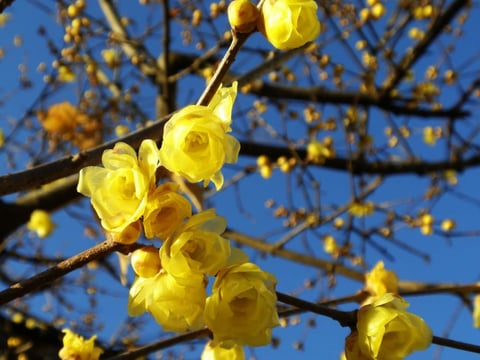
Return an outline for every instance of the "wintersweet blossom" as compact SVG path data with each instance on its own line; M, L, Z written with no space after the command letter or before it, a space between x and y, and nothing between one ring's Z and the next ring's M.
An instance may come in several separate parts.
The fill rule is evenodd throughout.
M231 117L233 104L237 91L237 84L235 83L229 88L220 88L217 92L208 106L191 105L184 108L172 116L165 126L162 145L159 153L162 165L172 172L184 177L192 183L203 181L205 186L212 180L217 190L222 187L224 179L221 170L224 163L236 163L240 147L238 140L226 133L231 131Z
M163 268L181 283L189 283L192 278L192 274L197 274L213 276L222 268L226 266L231 253L230 242L219 234L224 233L226 226L226 219L216 214L214 209L209 209L193 216L170 237L166 240L160 250L160 256Z
M98 360L103 351L101 348L95 346L96 334L87 340L68 329L64 329L63 331L65 334L63 338L63 346L60 350L58 354L61 360Z
M276 301L275 286L277 281L274 275L263 271L256 265L252 263L244 263L223 269L219 272L213 285L212 293L207 299L205 309L205 322L207 326L213 333L213 341L227 347L235 345L261 346L270 343L272 328L279 324L278 316L276 310Z
M135 250L131 255L130 261L133 269L136 275L140 277L147 278L155 276L161 269L161 264L160 260L159 251L156 247L152 246L145 246Z
M27 228L32 231L36 233L38 237L43 238L49 236L56 227L55 223L51 219L49 213L43 210L36 209L32 212L29 220L27 224Z
M318 35L320 31L320 24L317 15L317 5L315 1L311 0L266 0L263 5L258 27L272 45L277 48L283 50L292 49L300 47L306 43L315 39Z
M138 157L134 149L126 143L120 142L115 144L114 148L104 151L102 158L103 167L91 166L81 169L77 191L91 198L91 203L100 219L104 229L111 232L120 233L130 224L140 219L144 212L147 203L148 193L155 185L155 172L158 165L158 149L154 140L144 140L140 146Z
M398 294L398 278L395 272L390 270L385 270L383 261L379 261L372 270L365 275L365 289L373 296L381 296L387 293L391 293Z
M358 345L360 350L367 358L375 360L402 360L412 352L426 349L431 344L432 338L432 332L429 326L418 316L407 311L406 310L409 305L404 299L391 293L386 293L371 304L361 307L358 313L357 323L358 339Z
M243 347L239 345L235 345L230 348L226 348L222 347L218 344L216 344L211 341L209 341L206 345L201 355L201 360L242 360L246 359L245 353Z
M157 237L164 240L173 233L176 228L187 218L191 216L192 210L191 206L187 199L178 193L179 187L176 183L164 183L156 188L154 192L150 194L148 200L143 219L143 223L146 237L149 238Z
M246 33L255 30L257 21L259 17L259 11L256 5L249 0L233 0L228 7L228 11L227 13L229 22L232 28L236 31L242 33Z
M162 270L154 276L147 278L138 277L133 283L129 293L128 312L129 316L139 316L147 310L162 327L164 331L170 331L180 333L188 331L200 329L204 324L203 316L206 297L206 281L203 276L195 278L199 281L189 283L187 287L178 283L176 279L165 271Z

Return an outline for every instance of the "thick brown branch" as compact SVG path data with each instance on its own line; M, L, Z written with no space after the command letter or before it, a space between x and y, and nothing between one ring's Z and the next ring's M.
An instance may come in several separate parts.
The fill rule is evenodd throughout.
M411 107L401 99L383 98L377 97L370 94L355 92L331 90L321 86L305 87L299 87L276 85L263 82L259 82L254 85L250 91L251 94L272 98L289 100L310 101L325 104L340 104L349 105L372 106L399 115L412 115L424 118L464 118L470 115L470 112L460 109L456 106L451 108L434 110L417 106Z
M14 0L0 0L0 13L3 13L4 10L14 2Z
M127 252L133 247L109 241L106 241L75 255L66 260L62 261L56 265L30 278L19 282L12 285L7 289L0 292L0 307L15 299L23 296L41 288L49 286L52 282L92 261L99 259L115 251Z
M162 138L164 125L170 116L166 116L153 124L145 128L131 133L124 137L110 141L87 151L74 155L68 156L50 163L40 165L34 168L11 174L4 175L0 177L0 196L17 192L31 189L58 179L78 173L82 168L90 165L94 165L99 163L104 150L112 148L116 142L124 141L137 149L142 140L147 138L157 140Z
M433 162L421 161L402 161L398 162L386 161L368 161L361 159L350 159L338 157L332 158L327 158L320 164L312 164L328 169L342 171L350 171L356 175L364 174L388 176L407 174L415 174L421 176L436 172L442 172L446 170L453 170L461 172L468 168L480 166L480 155L474 155L466 159L450 160ZM287 147L268 145L245 141L241 143L240 154L246 156L253 156L266 155L272 159L276 159L282 156L293 157L292 150ZM305 159L307 155L305 149L299 149L294 152L301 159Z

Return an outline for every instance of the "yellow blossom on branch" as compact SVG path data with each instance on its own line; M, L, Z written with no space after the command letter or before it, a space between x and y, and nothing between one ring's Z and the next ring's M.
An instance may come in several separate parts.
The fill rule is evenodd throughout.
M241 33L245 33L253 31L256 27L257 21L259 17L259 10L253 3L248 0L233 0L228 7L228 18L231 28Z
M49 236L56 227L55 223L51 219L49 213L43 210L39 210L37 209L32 212L29 220L27 224L27 228L32 231L36 233L38 237L43 238Z
M224 177L220 170L225 163L236 163L241 144L232 136L227 134L231 129L231 117L233 105L237 91L237 84L235 83L229 88L220 88L208 106L191 105L184 108L172 116L165 126L162 145L159 153L162 165L172 172L184 177L191 182L203 181L205 186L212 180L217 190L223 186Z
M423 350L430 346L432 339L432 331L422 318L406 310L409 305L404 299L391 293L386 293L371 304L360 307L357 317L358 345L361 353L366 356L366 359L379 359L402 360L414 351L418 351Z
M96 336L93 336L87 340L68 329L64 329L63 331L65 334L63 338L63 346L60 350L58 354L61 360L98 360L103 351L101 348L95 346L95 342Z
M163 268L181 283L186 284L192 281L194 274L214 276L218 271L226 266L232 252L229 241L221 236L220 234L224 232L226 227L226 220L222 217L216 215L214 209L209 209L193 216L170 237L166 240L160 250L160 256Z
M398 294L398 279L397 275L392 270L385 270L383 261L379 261L372 270L365 275L365 289L369 292L371 296L381 296L387 293L391 293Z
M251 346L261 346L270 343L272 328L279 325L278 315L276 309L276 301L275 286L277 281L274 275L263 271L256 265L252 263L244 263L239 265L234 265L220 271L213 285L212 294L207 299L205 310L205 322L207 326L213 333L213 340L227 347L235 344Z
M103 167L91 166L81 169L77 190L84 195L90 197L92 205L100 219L104 229L111 232L121 233L130 224L140 219L144 212L147 202L149 192L155 185L155 172L158 165L158 148L153 140L144 140L140 146L138 157L134 149L127 144L122 142L115 144L114 148L104 151L102 158Z
M311 0L266 0L262 6L260 19L258 26L259 30L263 33L269 42L275 47L282 50L292 49L300 47L306 43L315 39L320 32L320 24L317 15L317 5L315 1Z
M182 223L185 218L189 218L193 212L190 204L187 199L178 193L179 187L176 183L164 183L156 188L154 192L149 195L143 219L143 223L146 237L149 238L157 237L164 240L173 233L178 226Z
M153 246L145 246L135 250L131 255L131 263L132 267L136 274L140 277L147 278L155 276L162 268L159 253L159 249Z
M206 281L203 276L194 277L197 281L192 281L186 286L179 284L175 278L163 270L152 277L146 278L138 277L133 283L129 293L128 312L129 316L138 316L147 311L154 317L157 323L161 325L164 331L170 331L181 333L188 331L200 329L204 324L203 317L206 295Z
M363 202L355 201L350 205L349 212L352 216L361 217L369 216L373 214L375 207L374 203L370 201Z
M201 360L242 360L246 359L244 350L242 346L236 345L230 348L226 348L222 347L218 344L216 344L211 341L209 341L206 345L201 355Z

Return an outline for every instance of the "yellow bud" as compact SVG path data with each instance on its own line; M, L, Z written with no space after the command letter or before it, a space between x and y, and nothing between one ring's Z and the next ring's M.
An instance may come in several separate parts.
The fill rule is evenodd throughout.
M113 241L124 244L131 244L135 243L140 236L140 235L142 231L142 226L140 221L137 221L130 224L126 227L120 232L111 232L111 236L113 240Z
M257 166L261 167L262 166L267 166L271 164L270 159L265 155L260 155L257 159Z
M79 10L75 4L70 4L67 9L67 13L69 17L73 18L79 15Z
M133 269L137 275L144 278L148 278L152 277L158 273L162 268L159 254L159 250L153 246L146 246L136 250L132 253L131 258L131 264Z
M441 225L441 229L446 232L453 231L451 230L455 229L456 225L455 221L451 219L446 219L442 221Z
M260 14L258 8L252 3L248 0L233 0L228 7L228 19L232 29L238 32L243 33L248 33L254 31L256 27L256 24Z
M370 13L372 18L376 20L377 19L378 19L384 15L385 15L386 11L386 7L382 4L380 3L376 3L376 4L372 6L371 11Z
M269 179L272 175L272 173L273 171L271 166L260 166L259 171L261 176L265 179Z

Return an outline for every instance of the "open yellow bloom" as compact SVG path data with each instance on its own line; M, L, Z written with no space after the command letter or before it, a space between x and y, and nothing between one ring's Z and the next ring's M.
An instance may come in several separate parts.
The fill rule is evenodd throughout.
M65 334L63 340L63 346L60 350L58 354L61 360L98 360L103 351L101 348L95 346L94 341L95 343L96 335L92 336L90 339L86 340L82 337L74 333L68 329L64 329L63 331Z
M203 180L205 186L212 180L217 190L221 188L224 180L221 170L224 163L236 163L240 147L239 143L233 136L226 134L230 131L232 107L237 93L237 84L235 83L229 88L220 88L208 106L191 105L184 108L174 115L165 125L162 145L159 153L162 165L172 172L184 177L191 182L198 182Z
M203 277L195 277L199 281L189 283L187 287L178 283L174 277L162 270L155 276L148 278L144 278L138 277L133 283L129 293L128 312L129 316L137 316L142 314L143 312L148 311L162 327L164 331L171 331L179 333L199 329L204 325L203 316L206 297L206 281Z
M206 345L201 355L201 360L242 360L246 359L244 350L242 346L236 345L230 348L224 348L217 344L215 344L210 340Z
M38 210L38 209L31 212L30 219L27 224L27 228L32 231L36 233L38 237L43 238L49 236L56 227L55 223L51 219L49 213L43 210Z
M182 223L184 219L190 217L192 212L191 206L187 199L178 193L179 186L174 183L165 183L156 188L154 192L149 195L143 219L143 223L146 237L149 238L157 237L164 240L173 233L178 226Z
M283 50L292 49L300 47L306 43L315 39L318 35L320 31L320 24L317 15L317 5L315 1L311 0L266 0L261 10L261 15L258 27L272 45L277 48Z
M81 169L77 191L91 198L91 203L100 219L104 229L115 233L120 233L128 226L139 219L143 214L147 203L148 193L155 185L155 172L158 165L158 149L154 140L144 140L140 146L138 158L134 149L126 143L118 142L113 149L104 151L102 158L103 167L91 166Z
M379 261L371 271L365 275L365 289L373 296L381 296L387 293L391 293L398 294L398 279L397 275L392 270L385 270L383 261Z
M263 271L256 265L252 263L244 263L239 265L234 265L220 271L213 285L212 294L207 299L205 310L205 322L207 326L213 333L213 340L227 347L234 345L262 346L271 342L271 329L279 324L276 308L276 301L275 286L277 281L274 275Z
M391 293L386 293L371 304L361 307L358 313L357 323L358 339L358 345L361 352L369 358L375 360L402 360L412 352L426 349L431 344L432 338L432 332L429 326L425 323L423 319L416 315L405 310L409 305L407 301Z
M226 220L222 217L216 215L214 209L209 209L193 216L173 235L166 240L160 250L160 257L163 268L180 282L186 284L190 282L192 278L192 274L196 274L214 276L222 268L226 266L232 251L228 240L219 235L225 231L226 225Z

